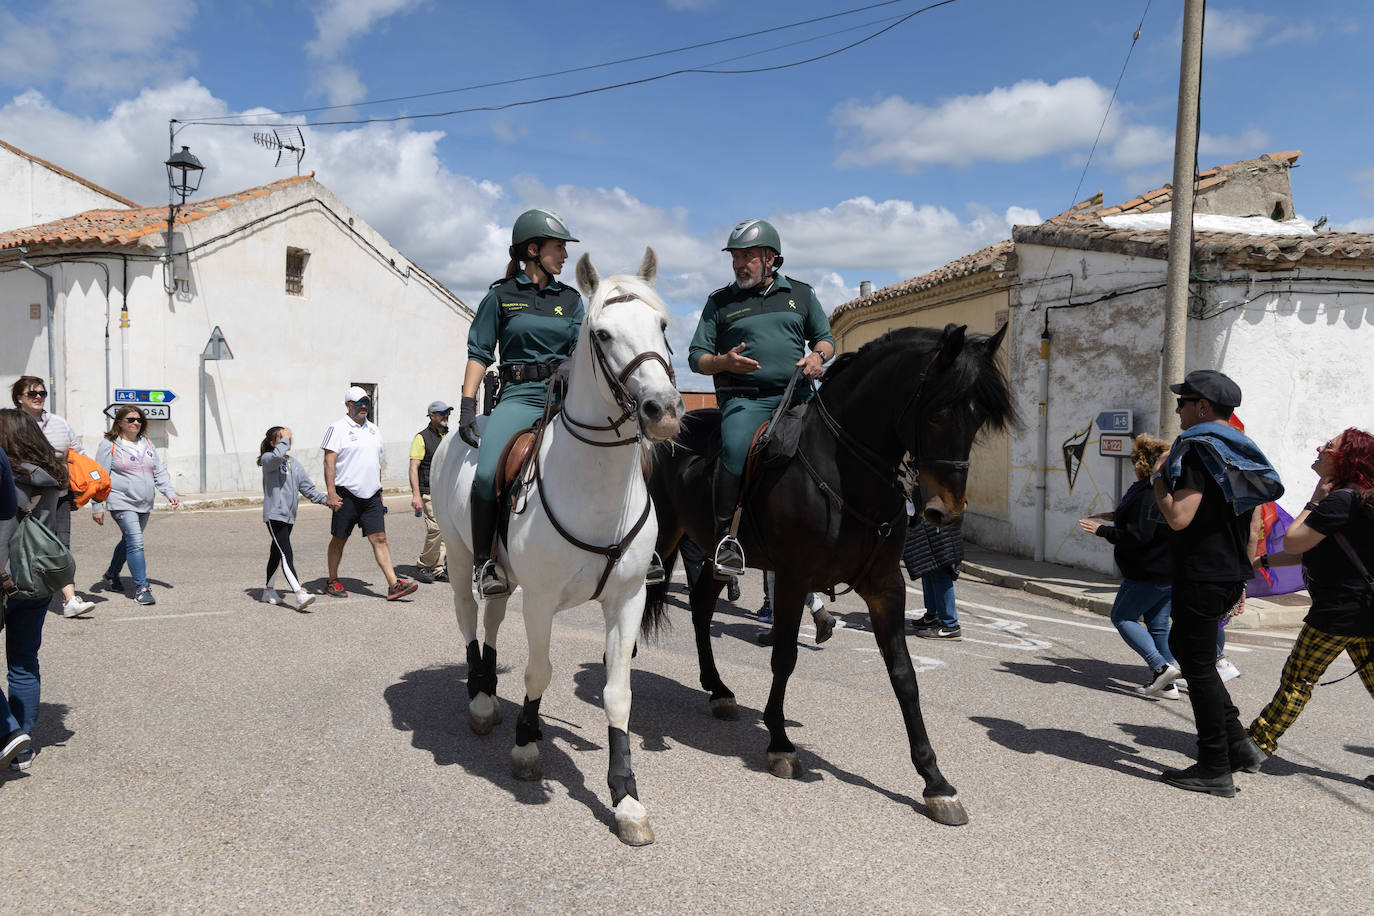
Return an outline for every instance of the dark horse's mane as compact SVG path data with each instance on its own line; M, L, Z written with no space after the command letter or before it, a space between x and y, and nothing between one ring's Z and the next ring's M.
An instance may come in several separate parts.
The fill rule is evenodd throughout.
M987 425L1000 430L1018 424L1018 420L1005 373L993 354L986 347L988 335L969 335L957 359L939 375L939 384L931 388L928 410L972 404ZM855 366L874 363L894 351L921 350L934 352L947 329L904 327L890 331L852 351L843 354L826 370L820 391L833 384L841 387L854 382Z

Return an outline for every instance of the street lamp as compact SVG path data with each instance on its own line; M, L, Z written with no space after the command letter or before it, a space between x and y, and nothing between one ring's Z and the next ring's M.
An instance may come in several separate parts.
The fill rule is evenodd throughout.
M164 288L169 295L175 293L175 281L172 269L172 250L174 221L177 208L183 205L188 197L197 191L205 167L189 150L188 146L182 146L180 152L173 153L165 163L169 186L169 207L166 242Z
M182 203L197 190L204 170L203 164L189 151L189 147L182 146L181 151L173 154L165 163L170 190L179 196Z

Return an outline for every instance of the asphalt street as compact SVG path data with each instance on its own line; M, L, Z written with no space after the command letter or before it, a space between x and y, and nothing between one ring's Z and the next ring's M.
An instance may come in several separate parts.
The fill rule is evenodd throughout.
M805 773L791 782L767 774L761 712L770 682L768 651L755 643L761 576L750 574L737 607L722 603L715 624L717 662L741 704L738 722L715 721L699 686L689 615L679 606L668 634L641 647L632 678L631 746L638 785L658 842L636 849L618 843L609 806L600 611L593 603L563 613L554 626L554 679L544 699L543 781L516 782L509 761L526 649L517 595L499 639L503 723L484 738L467 728L464 655L447 585L425 585L410 599L390 603L366 542L350 541L342 566L348 599L320 598L307 613L257 602L268 545L259 509L156 512L145 538L157 606L102 592L89 619L46 619L38 758L28 772L0 777L6 908L40 912L486 912L1267 913L1361 912L1374 866L1374 793L1361 782L1374 768L1370 698L1356 677L1321 689L1260 774L1239 774L1241 794L1228 800L1180 792L1157 781L1160 771L1189 763L1194 737L1189 703L1133 695L1147 672L1104 619L1047 599L962 578L957 586L965 637L961 643L908 639L918 665L923 709L944 774L957 786L972 823L948 828L926 818L900 717L860 601L851 594L834 605L846 625L819 649L808 621L786 707ZM1271 696L1289 645L1280 635L1235 635L1228 653L1244 674L1229 685L1246 723ZM314 591L323 587L327 511L303 505L294 540L299 566ZM74 522L79 587L97 581L118 533L80 516ZM404 497L389 498L389 535L401 571L412 567L424 532ZM915 589L907 616L921 615ZM1331 676L1352 670L1342 657Z

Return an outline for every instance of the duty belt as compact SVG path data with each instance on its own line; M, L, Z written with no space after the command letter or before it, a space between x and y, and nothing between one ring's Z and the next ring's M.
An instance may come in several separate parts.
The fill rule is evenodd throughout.
M562 361L555 360L550 362L538 363L511 363L501 365L498 371L501 381L515 383L547 379L553 375Z

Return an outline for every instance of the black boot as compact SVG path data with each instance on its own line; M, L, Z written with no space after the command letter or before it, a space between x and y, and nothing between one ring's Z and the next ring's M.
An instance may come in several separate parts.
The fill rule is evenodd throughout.
M741 476L732 473L722 464L717 464L713 485L713 514L717 544L714 554L714 578L718 580L729 580L744 573L745 563L741 544L729 533L738 507L742 480Z
M509 585L503 572L491 556L496 527L498 506L496 500L482 498L474 488L470 501L470 505L474 558L474 578L479 596L484 599L504 596L510 593Z

